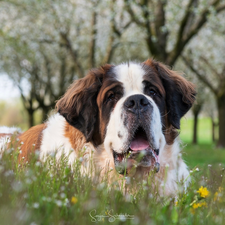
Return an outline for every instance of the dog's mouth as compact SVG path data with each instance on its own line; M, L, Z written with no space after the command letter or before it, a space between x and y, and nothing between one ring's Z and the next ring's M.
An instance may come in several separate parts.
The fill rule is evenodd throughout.
M135 130L133 137L130 142L129 146L126 150L121 153L119 153L115 150L113 150L113 154L115 166L116 169L119 174L129 175L129 173L133 170L138 167L144 167L150 171L150 170L154 170L156 172L160 171L159 170L160 166L158 158L159 153L159 149L153 148L151 142L150 144L148 140L147 134L144 129L140 126Z

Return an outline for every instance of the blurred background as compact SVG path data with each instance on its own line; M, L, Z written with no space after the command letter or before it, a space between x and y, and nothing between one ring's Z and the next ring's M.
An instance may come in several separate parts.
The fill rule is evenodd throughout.
M143 61L151 57L164 63L176 70L184 72L183 76L195 83L198 93L196 103L182 121L181 134L181 140L188 145L187 150L198 157L200 149L203 153L200 158L208 152L210 159L217 157L216 161L225 155L225 87L225 0L98 0L14 0L4 1L0 0L0 126L17 126L25 130L34 125L44 122L55 106L55 101L60 98L73 80L83 77L90 68L97 67L105 63L115 64L130 60ZM220 149L222 153L212 154L212 150Z

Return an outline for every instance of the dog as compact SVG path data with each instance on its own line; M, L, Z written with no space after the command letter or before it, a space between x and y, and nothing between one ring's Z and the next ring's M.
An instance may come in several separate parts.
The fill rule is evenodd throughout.
M19 140L22 144L19 160L23 159L28 160L30 154L35 150L40 150L40 159L45 161L50 153L55 152L58 160L63 154L67 156L69 164L73 164L79 156L83 157L82 170L88 172L90 165L89 160L93 155L93 163L95 168L100 170L104 175L110 167L112 171L111 176L115 178L115 175L133 177L138 176L143 178L152 171L156 172L154 179L159 185L163 185L167 195L174 194L178 188L178 182L183 181L190 175L186 165L181 156L178 134L180 127L180 120L191 107L195 99L195 89L193 84L185 79L177 72L171 70L163 64L152 59L149 59L142 63L132 62L115 65L107 64L99 68L90 70L84 78L77 80L71 85L62 98L57 101L56 105L57 113L49 118L45 123L31 128L19 136ZM183 185L187 187L187 180Z

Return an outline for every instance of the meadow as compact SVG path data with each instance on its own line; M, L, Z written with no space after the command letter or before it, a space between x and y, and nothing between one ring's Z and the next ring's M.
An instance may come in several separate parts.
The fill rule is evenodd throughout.
M55 165L54 156L50 162L43 164L38 161L38 152L36 152L29 163L18 164L16 159L19 152L8 149L0 160L0 224L22 224L20 225L28 224L32 225L39 224L58 224L62 225L73 224L180 224L224 224L225 218L225 210L224 169L225 149L217 149L211 140L210 123L207 118L200 119L199 130L199 145L191 145L192 119L182 119L180 138L182 139L183 152L183 156L191 171L191 175L192 181L186 192L179 191L176 198L168 198L160 196L150 187L151 179L138 183L138 192L123 194L123 191L117 186L113 188L109 186L106 182L94 182L87 177L81 176L79 169L81 159L76 163L73 171L66 165L66 159L62 159L59 166Z

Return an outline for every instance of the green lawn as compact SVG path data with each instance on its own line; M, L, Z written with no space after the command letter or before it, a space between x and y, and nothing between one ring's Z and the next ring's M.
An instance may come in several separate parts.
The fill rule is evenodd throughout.
M198 125L198 143L201 144L210 144L212 143L212 139L211 124L210 118L199 118ZM181 121L181 129L180 136L181 140L187 143L191 143L192 142L192 138L193 132L192 134L193 126L193 119L189 119L183 118Z
M203 167L205 168L208 164L213 165L224 164L225 162L225 149L220 149L216 148L216 144L212 142L211 126L211 122L209 118L201 118L199 119L198 130L198 145L195 145L191 144L192 140L193 119L185 119L185 118L181 120L181 128L180 137L183 143L183 156L185 160L189 167L190 168L199 167Z

